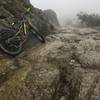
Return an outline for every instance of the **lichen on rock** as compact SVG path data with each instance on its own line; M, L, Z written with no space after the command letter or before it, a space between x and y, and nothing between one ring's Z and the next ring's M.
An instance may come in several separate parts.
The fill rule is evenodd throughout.
M24 52L15 57L11 57L7 55L6 55L0 51L0 100L100 100L100 50L100 40L96 40L92 38L89 32L89 34L85 34L87 29L81 34L78 33L80 33L80 29L73 28L67 29L68 28L64 29L59 29L59 32L57 31L58 34L52 34L47 36L46 38L46 42L47 43L43 44L40 43L30 47L27 47ZM46 17L45 19L44 13L40 10L31 6L32 8L30 19L31 17L33 24L37 26L38 30L42 32L48 32L45 34L50 34L50 29L51 25L47 19ZM0 14L2 15L1 11L6 12L3 16L8 16L8 15L12 18L14 15L17 19L17 14L11 13L12 8L6 9L6 3L10 4L15 3L20 3L20 6L23 7L23 10L30 6L30 2L26 2L24 6L24 4L25 0L0 0L0 3L2 3L2 7L0 7ZM99 32L100 31L96 30L97 34L90 33L93 35L96 37L99 36ZM0 26L2 26L1 23L1 18L0 21Z

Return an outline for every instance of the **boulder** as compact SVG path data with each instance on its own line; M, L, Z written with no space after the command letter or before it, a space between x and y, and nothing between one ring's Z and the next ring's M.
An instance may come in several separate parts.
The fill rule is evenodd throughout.
M53 10L49 9L48 10L44 10L44 12L46 16L50 23L54 25L56 27L60 27L59 21L58 20L57 15Z
M51 33L53 30L54 32L53 28L54 30L53 26L48 20L45 16L45 15L42 10L38 9L39 8L34 8L31 4L29 0L8 0L10 1L6 0L0 0L0 10L1 8L0 14L1 16L5 16L6 18L4 19L0 19L1 23L2 21L3 20L6 25L10 20L12 23L12 19L14 18L18 20L20 20L24 17L27 17L31 22L38 30L40 33L41 31L41 34L47 35ZM26 15L25 14L28 8L29 8L31 9L29 13ZM8 26L10 26L9 23Z
M76 53L76 57L79 62L80 62L83 67L87 68L91 68L96 69L97 68L98 69L99 68L100 70L100 53L99 48L100 50L100 44L94 40L92 39L87 39L80 41L76 48L77 48Z

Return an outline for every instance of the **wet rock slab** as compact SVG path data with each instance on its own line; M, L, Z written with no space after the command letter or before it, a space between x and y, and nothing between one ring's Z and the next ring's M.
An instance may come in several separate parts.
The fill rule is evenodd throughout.
M71 34L67 32L61 33L61 30L59 34L57 34L48 36L46 44L39 44L33 47L26 50L24 50L26 51L15 58L9 58L8 56L0 58L0 100L100 100L100 68L99 64L100 60L99 55L99 47L100 41L98 40L93 40L92 38L88 39L83 39L79 37L81 36L77 34L72 32ZM76 41L78 38L78 42ZM71 33L71 28L70 31Z

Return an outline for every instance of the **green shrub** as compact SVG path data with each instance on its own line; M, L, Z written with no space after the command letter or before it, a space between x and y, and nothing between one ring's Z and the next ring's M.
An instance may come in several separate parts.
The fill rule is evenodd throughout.
M78 19L80 20L81 24L85 24L87 26L93 27L94 26L99 27L100 25L100 16L97 14L90 14L82 12L79 12L81 13L77 14Z

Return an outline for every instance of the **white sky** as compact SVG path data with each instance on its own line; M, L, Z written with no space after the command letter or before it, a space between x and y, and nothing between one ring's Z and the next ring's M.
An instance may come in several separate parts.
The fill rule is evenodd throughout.
M59 18L67 17L68 18L75 16L78 12L83 11L88 12L92 13L90 12L95 13L99 13L100 15L100 0L30 0L31 2L34 6L44 10L45 9L54 9L52 10L56 11L57 14Z

